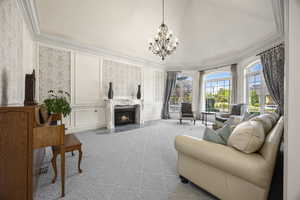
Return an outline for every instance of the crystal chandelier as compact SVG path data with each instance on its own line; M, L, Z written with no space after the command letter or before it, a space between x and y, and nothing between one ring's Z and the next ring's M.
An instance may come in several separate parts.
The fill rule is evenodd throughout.
M167 55L171 55L176 49L179 43L178 39L173 34L171 30L169 30L167 26L164 22L164 0L162 0L162 23L159 27L158 29L158 33L155 35L154 39L149 41L149 50L153 52L152 53L159 56L164 60Z

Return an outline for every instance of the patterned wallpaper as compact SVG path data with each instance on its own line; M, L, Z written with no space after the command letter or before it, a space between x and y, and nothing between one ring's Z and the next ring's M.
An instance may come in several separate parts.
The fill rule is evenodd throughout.
M21 13L15 0L1 0L0 3L0 105L15 104L21 104L23 101L23 96L22 96L24 88L23 77L22 60L22 53L23 21Z
M109 82L113 82L114 97L119 98L136 98L138 84L141 84L142 76L141 78L142 71L140 67L128 64L126 64L109 60L103 60L103 68L102 75L104 94L106 95L108 92L108 88Z
M41 103L44 99L48 97L48 90L62 90L71 93L71 52L62 50L43 46L40 45L39 50L39 102Z

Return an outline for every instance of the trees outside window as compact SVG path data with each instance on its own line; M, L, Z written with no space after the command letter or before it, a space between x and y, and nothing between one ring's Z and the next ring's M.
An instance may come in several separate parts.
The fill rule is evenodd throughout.
M229 72L216 72L218 73L209 74L205 76L205 109L206 111L215 112L227 112L229 111L229 107L231 94L231 73Z
M182 73L181 73L179 74L178 74L175 87L172 92L170 99L170 112L180 112L181 107L181 103L192 103L192 81L193 83L192 77L189 76Z
M248 66L246 69L246 102L248 105L248 111L251 113L259 113L265 111L274 111L277 107L269 94L268 89L267 89L263 75L261 62L260 61L256 61Z

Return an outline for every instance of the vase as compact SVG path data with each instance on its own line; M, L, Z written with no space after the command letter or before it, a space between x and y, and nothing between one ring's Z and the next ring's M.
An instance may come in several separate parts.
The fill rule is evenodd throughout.
M137 99L141 99L141 85L138 85L137 98Z
M108 95L108 99L113 99L113 93L112 82L109 82L109 86Z

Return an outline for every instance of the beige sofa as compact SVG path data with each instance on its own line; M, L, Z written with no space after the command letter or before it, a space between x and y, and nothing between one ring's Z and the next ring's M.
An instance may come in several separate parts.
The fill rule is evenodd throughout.
M247 154L239 151L229 146L212 143L201 139L189 136L177 136L175 140L175 147L178 152L178 158L177 169L183 183L190 181L219 198L223 200L265 200L267 199L273 173L278 148L283 131L283 117L280 118L267 135L263 146L257 153Z

